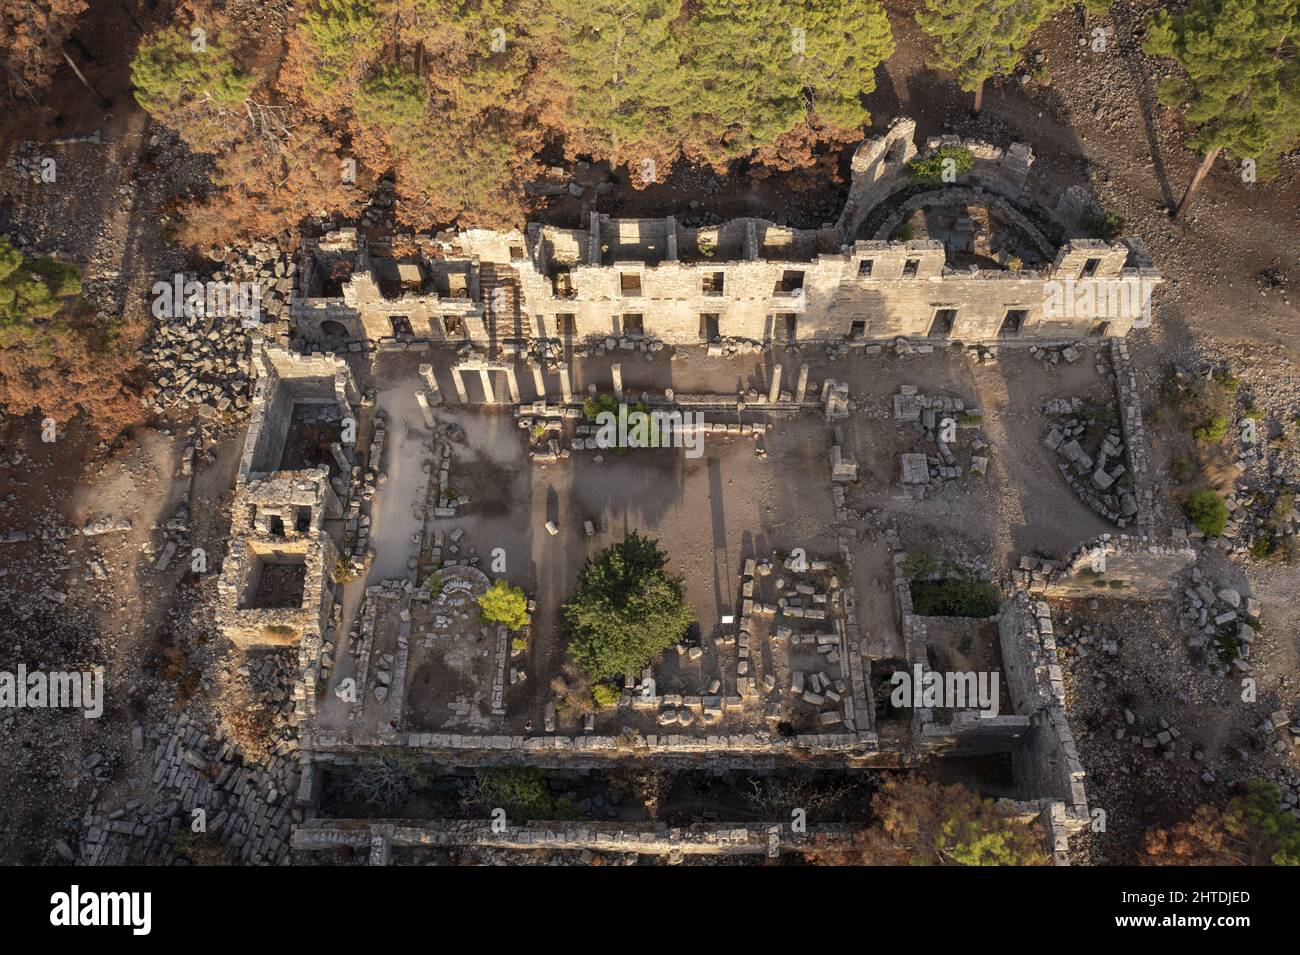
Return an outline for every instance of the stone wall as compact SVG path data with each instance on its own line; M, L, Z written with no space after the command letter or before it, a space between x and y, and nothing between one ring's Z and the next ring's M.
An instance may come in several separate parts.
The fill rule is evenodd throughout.
M506 826L497 832L488 820L441 820L414 822L395 820L310 820L294 829L292 847L304 851L327 851L342 848L368 851L372 864L388 864L392 847L465 848L606 852L669 856L671 860L684 855L779 855L781 851L843 850L854 845L854 836L866 832L863 827L838 825L810 826L808 833L792 833L786 823L722 823L670 826L660 823L538 821L526 826Z
M933 709L915 706L912 717L913 743L918 752L931 755L978 756L1011 752L1030 726L1029 718L1018 713L1000 714L995 717L983 717L973 711L953 711L949 722L939 722ZM914 614L909 579L904 570L906 554L899 552L894 555L894 589L900 613L906 658L911 673L919 666L922 675L931 671L928 653L929 638L927 617Z
M1162 599L1172 596L1180 587L1181 575L1196 561L1196 551L1184 541L1157 542L1153 538L1122 535L1103 535L1080 546L1063 562L1052 562L1049 568L1038 568L1038 579L1033 581L1033 589L1051 598L1069 597L1084 598L1102 595L1132 599ZM1021 574L1033 574L1022 566Z
M1024 312L1018 338L1061 341L1096 333L1095 318L1050 316L1047 283L1073 281L1100 291L1121 278L1155 284L1161 280L1138 241L1071 240L1053 250L1032 222L1007 202L1027 206L1024 183L1033 156L1019 143L1003 150L978 142L960 142L974 155L974 165L955 187L954 195L986 196L1034 237L1050 264L1038 270L949 269L941 242L853 241L859 226L880 202L915 183L905 164L915 153L913 122L902 119L883 136L863 144L853 161L853 185L840 223L816 229L795 229L749 217L706 228L683 228L673 218L619 219L593 212L584 228L564 229L532 223L524 233L472 230L411 239L428 249L418 261L371 256L353 231L329 243L305 244L307 258L350 241L356 245L356 270L335 297L319 297L309 280L291 306L298 334L309 341L324 341L323 323L337 321L349 335L374 341L465 342L647 335L677 346L705 342L704 329L716 325L715 337L769 343L782 340L885 339L927 336L938 309L957 311L950 338L967 342L995 341L1009 311ZM1110 318L1104 334L1125 336L1142 311L1125 301ZM413 292L383 277L404 268L419 279ZM464 275L455 288L441 288L438 269ZM299 273L311 277L318 267L306 261Z
M1060 800L1066 809L1061 823L1071 830L1084 826L1089 818L1084 780L1085 774L1064 709L1062 676L1047 602L1032 599L1026 591L1016 590L1004 605L999 621L999 635L1003 660L1003 669L1016 713L1030 716L1030 728L1013 751L1013 766L1018 788L1029 797Z
M308 649L305 664L313 666L333 605L332 574L338 551L323 522L341 517L343 506L338 496L346 490L348 475L341 475L336 489L325 465L315 470L279 471L279 465L291 423L294 404L303 401L335 405L344 418L352 417L361 397L347 364L331 355L300 355L259 340L254 343L254 365L259 375L232 504L231 536L218 580L218 623L225 635L242 646L302 644ZM305 576L301 601L296 606L256 608L247 605L263 565L268 562L302 563ZM307 514L306 530L299 530L299 515Z

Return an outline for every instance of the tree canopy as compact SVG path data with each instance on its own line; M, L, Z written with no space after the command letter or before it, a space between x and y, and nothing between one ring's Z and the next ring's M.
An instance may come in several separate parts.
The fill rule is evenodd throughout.
M53 318L67 303L68 299L78 296L81 291L80 271L74 266L48 257L29 259L7 241L0 239L0 336L0 344L14 335L28 331L37 320Z
M491 586L478 600L482 618L487 621L501 624L511 631L519 630L528 623L529 618L527 606L528 600L522 589L512 586L503 579L497 579Z
M577 589L563 611L571 633L569 651L583 670L596 681L639 672L657 656L680 640L694 616L684 601L681 581L666 572L667 556L653 539L642 537L634 531L627 534L622 542L605 549L588 561L578 578Z
M1225 810L1204 804L1196 809L1192 817L1171 827L1158 829L1147 834L1141 861L1150 865L1300 865L1300 824L1289 809L1281 806L1280 793L1275 785L1259 779L1248 782L1242 793L1231 800Z
M1300 63L1295 55L1300 27L1300 0L1195 0L1179 15L1160 9L1151 18L1143 48L1148 54L1175 59L1186 76L1162 82L1159 89L1160 101L1170 108L1182 108L1184 120L1191 128L1187 144L1206 157L1175 212L1179 217L1220 151L1254 163L1259 176L1267 178L1275 172L1277 157L1300 144Z
M254 215L222 207L218 195L194 212L189 237L212 234L224 214L233 232L290 228L309 210L349 213L356 205L334 187L303 198L285 193L324 177L291 174L302 163L329 169L321 149L356 162L360 183L393 175L400 221L415 228L520 226L527 217L524 185L540 172L539 155L551 143L568 155L629 166L635 186L663 180L681 158L721 169L734 160L753 159L772 169L811 167L823 162L823 151L859 139L872 118L862 102L875 86L874 69L894 51L888 22L877 0L772 0L763 4L717 0L311 0L284 33L282 57L274 38L249 37L237 48L224 42L220 15L175 25L144 38L133 68L138 100L156 120L176 128L194 149L215 154L217 187L250 194L278 193ZM186 42L194 24L205 28L209 45L201 55Z
M934 41L933 66L955 76L961 89L976 94L975 110L979 110L983 85L991 77L1009 75L1022 57L1024 49L1035 30L1066 6L1065 0L987 0L974 4L966 0L925 0L925 7L916 14L917 23Z
M922 865L964 865L973 866L1046 864L1047 858L1042 843L1042 835L1035 826L999 812L993 802L959 785L944 786L913 775L889 777L873 799L873 808L879 818L883 836L902 861Z
M140 46L131 64L131 75L136 100L151 116L176 130L196 151L209 152L228 146L247 116L244 107L254 85L253 79L240 71L220 35L204 36L200 44L184 27L174 26L153 35Z

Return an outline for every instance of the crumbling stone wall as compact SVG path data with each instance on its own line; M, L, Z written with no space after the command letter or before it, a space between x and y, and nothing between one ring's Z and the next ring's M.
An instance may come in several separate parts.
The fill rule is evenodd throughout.
M1164 599L1178 589L1181 576L1196 560L1196 551L1183 541L1157 542L1151 538L1122 535L1104 535L1081 545L1062 563L1040 571L1038 591L1051 598L1067 597L1084 598L1102 595L1133 599Z
M912 713L912 740L918 752L932 755L977 756L1011 752L1030 726L1030 719L1019 712L1001 713L995 717L981 717L977 711L953 711L948 722L939 722L933 709L915 706ZM894 588L900 611L905 651L909 672L915 673L918 666L922 675L932 671L927 650L929 645L928 618L914 614L909 578L904 570L905 554L899 552L894 555Z
M324 851L346 848L369 851L371 864L388 864L392 847L481 848L524 850L591 851L661 855L674 859L684 855L755 855L778 856L781 851L841 850L854 844L854 835L864 833L863 827L841 825L809 826L807 833L792 833L786 823L721 823L678 826L655 823L585 821L580 823L553 821L535 822L527 826L507 826L496 832L488 820L438 820L416 823L393 820L310 820L294 829L292 845L297 850Z
M314 470L280 471L278 467L288 435L295 402L308 401L337 404L343 418L351 417L360 396L346 363L329 355L305 356L257 340L254 365L260 372L232 504L232 535L218 580L218 623L225 635L242 646L302 644L310 666L318 653L321 636L333 605L332 574L338 551L323 522L340 517L343 508L325 465ZM287 562L303 567L302 596L290 607L255 607L249 599L265 564Z
M1086 775L1063 706L1064 689L1048 605L1045 601L1033 600L1024 590L1016 590L1004 605L999 620L999 636L1003 659L1003 669L1016 713L1030 716L1030 727L1012 753L1014 773L1019 789L1029 797L1060 800L1066 809L1060 821L1067 830L1084 826L1089 818L1084 780Z
M1070 240L1053 252L1034 225L1006 201L1025 206L1024 182L1033 156L1019 143L1003 150L979 142L960 142L974 154L974 167L960 179L957 194L986 195L1038 242L1051 264L1034 271L948 269L944 247L937 242L852 241L860 224L881 201L915 183L905 164L915 153L913 122L904 119L876 139L863 144L853 162L853 186L840 223L815 229L791 229L762 219L742 218L709 228L682 228L674 218L618 219L594 211L583 229L561 229L534 223L524 233L471 230L418 240L429 247L424 265L370 255L356 231L335 235L328 248L354 243L357 268L336 297L318 297L309 281L292 304L298 334L309 341L324 341L323 323L332 320L372 341L447 342L644 335L677 345L701 343L705 316L716 316L717 336L768 343L793 336L797 340L859 338L879 340L927 336L938 309L955 309L952 339L973 342L997 340L1008 311L1025 312L1017 337L1033 340L1066 340L1094 333L1094 316L1048 316L1045 283L1073 281L1102 287L1121 279L1157 284L1160 280L1139 241ZM1104 333L1122 337L1142 315L1142 308L1125 300ZM403 268L420 278L418 291L383 291L378 277ZM459 290L441 289L430 263L464 276ZM398 332L395 317L411 326Z

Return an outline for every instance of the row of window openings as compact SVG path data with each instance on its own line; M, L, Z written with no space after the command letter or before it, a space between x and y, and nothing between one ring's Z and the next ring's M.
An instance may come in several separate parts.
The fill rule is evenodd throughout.
M936 309L928 334L933 339L951 337L957 317L957 309L943 308ZM1028 316L1028 310L1016 309L1006 311L998 333L1001 337L1012 337L1019 334ZM773 330L779 340L794 340L797 326L797 315L790 313L780 313L775 316ZM720 315L716 313L701 313L699 331L701 340L710 341L719 338ZM644 315L637 313L626 313L621 316L620 334L635 336L644 334ZM556 314L556 334L562 336L576 334L576 317L572 314ZM393 335L397 337L412 337L413 331L409 319L404 316L390 316ZM443 320L447 337L464 335L463 320L458 316L446 316ZM860 320L851 322L850 338L863 338L866 333L866 321ZM1093 328L1094 334L1105 336L1109 323L1101 322Z
M311 506L295 506L293 510L295 532L299 534L307 533L310 529L311 521ZM286 537L285 523L282 515L269 515L267 530L271 536L282 538ZM249 505L248 512L248 525L256 529L257 505Z
M773 294L778 296L799 294L803 291L805 272L797 270L786 270L774 287ZM623 296L636 297L643 295L641 273L620 273L620 291ZM722 272L710 272L702 277L702 291L703 295L718 296L723 294L726 275ZM553 278L553 289L557 297L573 297L575 292L571 285L568 271L560 271ZM921 262L919 258L905 259L902 274L902 278L914 278L918 276ZM865 258L858 263L858 278L869 278L873 276L874 260ZM1089 258L1080 273L1082 278L1094 277L1102 260Z
M786 270L773 288L773 295L784 296L800 294L803 289L805 272L796 270ZM725 272L711 272L704 274L701 280L701 293L707 296L720 296L724 294L725 282ZM643 291L640 273L620 273L620 291L623 296L636 297L643 295ZM574 292L569 282L567 272L556 276L555 290L558 297L572 297Z
M802 291L805 273L799 270L786 270L774 288L773 295L793 295ZM642 296L643 292L640 273L620 273L620 290L622 295L630 297ZM569 270L561 269L552 277L553 293L560 298L574 297L575 291L571 284ZM723 294L725 279L724 272L710 272L702 277L702 293L706 295L719 296ZM905 259L902 274L903 278L914 278L919 274L920 258ZM1101 259L1091 258L1086 261L1081 273L1082 278L1094 277L1101 264ZM873 276L874 260L864 259L859 261L858 274L859 278L869 278ZM512 259L522 256L522 249L516 257L512 248Z
M398 338L407 338L414 337L414 330L409 316L401 315L390 315L388 318L392 335ZM444 337L451 338L463 337L465 333L465 326L462 316L444 316L441 318Z

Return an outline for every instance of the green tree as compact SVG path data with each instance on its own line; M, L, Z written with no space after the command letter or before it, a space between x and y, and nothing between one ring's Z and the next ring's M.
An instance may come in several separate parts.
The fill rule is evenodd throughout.
M7 241L0 238L0 332L7 341L31 330L35 321L51 319L67 304L67 300L81 293L80 272L76 267L48 257L29 259Z
M1183 106L1183 118L1192 129L1187 145L1201 153L1203 159L1174 212L1174 220L1182 219L1194 193L1222 152L1255 163L1257 174L1266 178L1274 174L1276 158L1300 144L1300 65L1296 58L1297 32L1300 27L1300 0L1193 0L1180 15L1161 9L1151 18L1143 48L1148 54L1175 59L1186 73L1184 78L1163 81L1159 90L1160 100L1171 109Z
M736 158L755 158L771 166L811 165L816 142L856 140L871 120L862 98L875 89L875 68L894 51L892 37L884 10L873 0L701 0L687 4L679 0L651 0L646 4L623 0L559 0L546 11L555 56L540 85L552 93L557 109L548 119L565 134L567 150L629 165L634 184L662 181L679 155L720 168Z
M326 111L353 90L359 73L382 46L384 37L373 0L317 0L316 5L303 16L297 36L303 42L306 56L302 86L303 92L318 109Z
M571 634L569 649L576 662L595 680L604 680L630 672L639 672L657 656L680 640L694 616L684 602L681 580L666 573L667 556L654 540L632 532L627 533L623 541L600 552L581 571L574 595L564 609Z
M690 91L688 123L682 146L689 157L718 166L779 144L790 146L796 139L827 138L845 141L859 137L871 118L861 99L875 89L875 70L895 49L886 15L878 3L859 0L773 0L760 4L739 0L702 0L691 7L682 79Z
M1254 779L1247 783L1245 795L1233 799L1229 805L1229 813L1237 827L1251 844L1259 846L1275 866L1300 866L1300 824L1289 807L1283 807L1278 786L1261 779Z
M1189 520L1209 537L1216 537L1222 534L1226 526L1228 515L1225 504L1213 490L1204 489L1193 494L1184 505L1184 513Z
M974 93L974 112L981 110L984 84L990 77L1008 75L1020 60L1026 45L1036 29L1066 6L1065 0L987 0L974 4L966 0L926 0L925 6L916 16L917 23L934 41L934 57L931 65L955 75L962 90Z
M545 775L536 767L489 767L476 770L475 777L478 788L478 801L486 807L505 809L508 818L512 817L518 821L575 819L579 815L568 797L556 797L551 794Z
M519 630L528 623L527 597L521 588L513 587L503 579L497 579L491 586L478 600L482 618L487 621L504 625L509 630Z
M174 26L156 33L142 43L131 63L131 74L135 99L151 117L176 130L191 147L200 152L214 151L228 143L247 118L245 107L256 81L239 69L231 51L218 34L207 35L199 44L185 27Z
M908 163L908 167L914 178L930 184L937 184L943 181L943 174L950 168L955 176L959 176L967 172L972 167L974 159L969 149L953 146L944 146L927 156L915 158Z
M1266 865L1291 866L1300 865L1300 824L1289 808L1282 806L1277 786L1260 779L1248 781L1240 795L1234 797L1223 811L1211 805L1200 805L1190 818L1166 829L1158 829L1147 833L1140 862L1149 865Z
M550 119L565 130L566 148L571 155L586 154L618 164L625 163L642 178L645 160L651 160L666 173L678 150L684 111L693 91L682 80L683 37L676 24L681 15L680 0L651 0L635 3L628 0L556 0L548 6L546 22L558 53L542 80L559 107Z
M382 130L390 137L396 139L406 134L414 134L423 123L427 113L429 98L424 82L412 71L396 67L384 67L362 83L354 99L354 112L360 124Z
M1034 826L999 812L994 802L958 785L945 786L911 775L889 777L873 799L872 806L879 818L883 835L899 859L917 865L1039 865L1047 861L1042 845L1042 835Z

